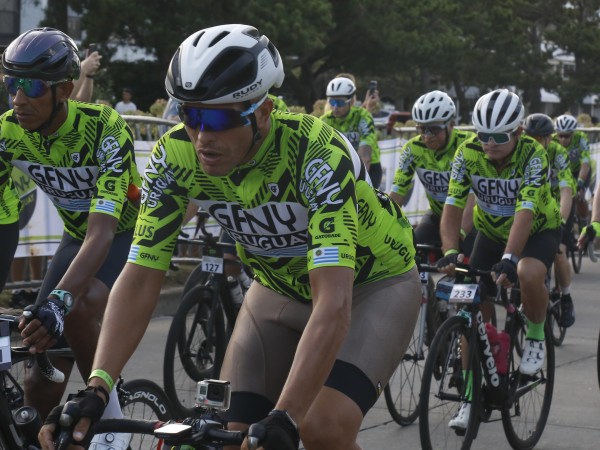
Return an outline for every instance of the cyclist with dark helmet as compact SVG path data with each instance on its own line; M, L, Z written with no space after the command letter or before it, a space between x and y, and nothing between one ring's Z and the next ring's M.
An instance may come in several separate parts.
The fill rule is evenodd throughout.
M126 260L139 207L126 196L141 183L135 163L132 132L122 118L112 108L70 100L74 79L79 76L80 64L77 46L69 36L53 28L36 28L23 33L12 42L2 55L3 80L14 107L0 117L0 198L6 198L13 166L18 168L35 182L51 199L64 223L64 233L45 276L35 304L26 307L20 326L25 345L31 345L31 352L40 352L56 344L72 348L79 369L85 380L89 376L102 318L109 292ZM58 384L45 380L36 365L27 374L25 385L25 402L36 407L44 418L62 396L66 383ZM14 200L0 204L0 223L18 218L19 203ZM117 397L113 392L107 412L108 417L121 415ZM128 447L127 435L117 435L111 445L116 449ZM55 365L69 375L73 364L72 360L56 360Z
M533 139L523 134L524 107L519 97L506 89L498 89L480 97L474 108L472 119L477 132L477 137L460 145L454 159L450 183L441 221L441 234L445 256L437 263L441 271L452 274L456 263L462 259L458 249L462 212L471 189L477 197L474 211L474 224L478 231L469 263L476 268L493 272L495 284L483 277L483 295L495 296L496 284L508 287L519 281L523 311L527 318L528 327L519 368L521 374L532 375L542 369L545 359L544 325L546 316L548 293L545 284L546 273L554 260L560 241L560 213L548 179L548 159L545 150ZM459 430L466 429L472 405L465 401L448 426ZM484 319L492 314L489 305L483 304Z
M284 82L283 62L275 46L254 27L243 25L222 25L195 32L178 47L166 75L167 94L181 103L182 123L172 128L157 142L144 175L142 205L128 262L111 294L105 321L88 388L104 388L118 375L142 337L159 294L188 202L198 203L236 240L238 253L255 275L241 308L226 353L220 377L232 383L231 407L225 415L232 429L247 429L251 423L267 429L262 448L284 450L297 449L301 438L305 449L357 449L356 439L363 418L375 402L398 365L412 335L420 301L420 281L415 265L411 226L401 210L390 198L372 187L360 158L344 135L313 116L274 110L267 90ZM46 446L53 425L44 426L42 438ZM79 422L75 430L86 432L88 420ZM138 313L135 321L128 319L131 309Z
M561 233L561 242L554 261L554 268L559 289L561 293L561 309L560 326L569 327L575 322L574 307L570 292L571 278L571 267L567 259L567 246L570 245L569 238L574 216L571 214L574 196L576 192L575 181L569 167L568 153L565 148L556 141L552 139L555 129L551 118L545 114L538 113L527 116L524 125L524 132L533 138L543 146L546 150L549 162L552 193L559 205L562 222Z
M407 201L414 183L414 178L416 174L424 188L429 205L429 209L421 218L415 229L415 242L429 244L441 242L439 230L441 216L448 189L453 158L458 147L464 142L474 137L474 133L455 129L456 107L449 95L439 90L434 90L419 97L412 107L412 116L416 123L417 136L409 140L402 149L390 194L391 198L403 207ZM461 228L462 249L468 255L472 247L475 231L472 227L472 209L474 198L471 194L469 203L466 207Z

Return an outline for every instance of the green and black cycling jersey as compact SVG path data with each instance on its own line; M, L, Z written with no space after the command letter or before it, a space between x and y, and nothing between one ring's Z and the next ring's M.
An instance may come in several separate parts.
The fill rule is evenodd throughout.
M548 174L549 170L548 159L545 149L532 138L523 135L518 140L509 162L499 173L484 152L480 143L476 137L463 143L459 148L454 159L446 204L464 208L471 188L476 196L476 205L474 209L474 223L476 228L490 239L503 243L508 239L515 213L521 210L530 210L534 214L531 235L542 230L559 228L561 221L557 200L552 196Z
M134 228L138 207L126 199L130 184L140 185L140 177L135 164L133 137L130 129L121 116L110 107L78 102L69 100L67 119L53 135L44 138L40 133L27 131L20 126L12 110L5 113L0 118L0 223L10 223L19 219L19 199L12 187L10 177L14 166L31 178L51 199L64 223L64 230L75 238L83 240L86 234L88 214L94 212L103 213L118 218L117 233Z
M591 159L589 141L586 134L582 131L574 131L570 143L566 148L568 155L570 168L573 176L577 179L582 164L586 163L589 164ZM556 133L553 137L553 141L559 142Z
M371 164L380 163L380 150L378 144L377 134L371 113L364 108L360 107L352 106L346 116L338 118L333 116L331 111L321 116L321 120L344 134L356 150L363 145L367 145L372 149Z
M340 266L354 269L356 286L404 273L414 266L414 250L411 225L400 209L390 198L373 188L367 180L366 171L357 154L343 135L313 116L272 111L270 130L254 158L223 177L208 176L201 168L194 148L182 124L173 127L155 145L143 177L142 204L128 262L162 270L168 269L188 202L193 201L206 210L237 243L238 254L252 269L259 283L289 297L303 301L312 299L308 273L311 269L329 266Z
M475 133L453 129L445 148L441 150L434 150L428 149L421 139L421 135L416 136L408 141L404 146L399 157L399 163L391 190L401 196L407 195L414 182L414 174L416 173L424 188L431 210L436 216L441 217L444 204L446 199L450 177L452 162L457 149L463 142L473 137Z
M560 202L560 189L567 187L571 188L572 195L576 196L576 182L571 172L569 165L568 154L565 148L557 142L553 140L551 140L546 149L548 157L550 169L550 178L552 193L556 200Z

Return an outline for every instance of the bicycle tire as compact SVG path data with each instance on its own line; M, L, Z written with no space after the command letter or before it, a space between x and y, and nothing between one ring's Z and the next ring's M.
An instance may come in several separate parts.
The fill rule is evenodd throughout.
M569 244L569 248L568 252L571 260L574 272L578 274L580 272L584 250L583 249L579 249L577 244L581 228L581 219L577 216L575 216L575 221L572 228L571 233L571 241Z
M472 371L472 385L471 412L468 425L463 435L449 427L448 423L459 409L464 398L466 384L463 376L461 342L463 338L468 340L472 331L463 317L455 316L446 320L440 327L430 347L423 373L421 384L419 426L421 445L423 449L469 449L473 440L476 436L479 423L479 412L482 395L481 386L481 372L477 352L473 352L471 362L476 369ZM476 348L475 344L471 347Z
M165 392L170 400L175 414L178 418L184 418L193 414L197 382L207 378L217 377L219 373L227 343L224 321L222 310L218 308L219 314L214 318L213 339L213 346L207 350L206 329L212 307L212 288L205 286L196 286L185 295L173 318L167 338L164 355L163 374Z
M169 400L160 386L152 381L144 379L133 379L122 384L119 394L119 399L123 413L126 418L167 421L173 419L174 415ZM156 438L152 435L134 434L133 435L129 445L129 450L155 449L162 450L162 440Z
M432 315L436 314L437 308L431 304L436 301L435 296L435 287L432 279L428 277L428 282L425 287L427 298L427 303L422 303L414 330L406 352L398 367L384 389L384 396L387 408L393 420L401 426L411 425L419 416L419 400L421 380L429 345L439 324ZM421 341L421 332L423 336Z
M552 339L553 343L555 347L561 346L564 340L566 333L566 327L559 325L561 320L561 312L560 301L554 303L553 299L550 297L546 320L548 327L551 331L550 335Z
M198 264L190 273L185 281L182 293L182 297L193 288L198 285L202 285L206 284L206 282L210 274L204 271L201 264Z
M514 343L520 340L526 333L525 325L521 322L515 332L520 334L513 339L510 371L511 375L510 379L525 381L532 388L524 390L511 404L509 408L505 408L501 410L503 428L508 441L513 449L522 450L533 449L541 437L547 422L551 405L553 393L555 369L555 357L551 331L546 323L545 330L546 355L543 369L532 377L525 377L519 374L520 355L514 348ZM525 386L519 384L519 391Z

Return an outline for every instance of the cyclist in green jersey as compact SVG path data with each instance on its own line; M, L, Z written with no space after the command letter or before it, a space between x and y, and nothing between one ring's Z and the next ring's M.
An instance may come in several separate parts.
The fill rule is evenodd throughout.
M280 97L272 94L268 94L268 97L273 101L274 109L281 111L288 111L288 107L284 100Z
M401 209L386 195L373 188L358 155L344 135L313 116L275 111L267 95L269 88L282 84L284 77L282 60L274 45L254 28L246 25L222 25L195 32L179 46L166 73L167 94L181 103L181 122L158 140L144 173L142 203L129 260L111 293L88 391L108 389L142 338L158 296L189 201L199 204L236 240L239 255L256 276L248 291L231 336L220 377L232 383L231 407L226 414L231 429L246 429L253 423L267 430L261 444L265 449L297 450L300 437L306 449L357 449L356 438L364 415L372 407L403 356L415 324L420 301L420 284L415 265L411 226ZM79 402L99 413L97 399L81 396ZM42 428L42 442L49 449L51 424ZM79 421L76 430L85 431L90 420ZM130 310L136 310L136 321L130 320Z
M582 190L588 186L590 181L590 152L589 141L586 134L582 131L577 130L577 119L571 115L566 114L556 118L555 123L556 133L553 138L564 147L565 147L568 153L570 168L577 183L578 190Z
M76 45L70 37L53 28L35 28L17 37L2 55L3 80L14 107L0 117L0 198L5 199L10 185L10 176L14 165L32 179L51 199L64 223L64 235L45 276L35 304L25 308L24 317L20 324L24 345L31 345L31 352L40 352L55 344L72 348L79 369L85 380L89 376L102 318L109 292L126 260L139 207L126 197L131 185L137 189L140 179L135 165L132 132L121 117L112 108L69 100L73 87L73 79L79 76L80 62ZM35 407L43 418L62 396L66 383L58 384L45 380L35 365L25 376L25 403ZM18 205L10 201L0 204L0 221L18 220ZM112 394L106 417L122 416L116 394ZM68 376L73 364L72 360L53 361ZM128 435L119 435L111 445L126 439ZM63 330L66 343L62 341Z
M545 276L555 257L560 239L560 216L558 206L552 194L548 176L548 160L545 150L533 139L524 135L522 125L524 108L518 96L505 89L498 89L483 96L477 101L473 113L473 121L478 135L460 146L454 159L448 194L442 215L441 228L442 243L445 255L437 264L441 271L452 274L456 263L463 258L458 249L461 217L470 189L475 193L474 223L478 232L470 258L470 264L477 268L492 271L496 284L509 287L519 279L524 314L528 317L528 327L519 371L524 374L534 374L542 367L545 357L544 331L548 294L545 284ZM466 401L448 425L459 430L467 427L471 404ZM496 289L494 283L483 278L483 295L494 296ZM491 311L488 304L488 316Z
M380 162L380 151L373 119L371 113L362 107L354 106L356 89L355 83L349 78L337 77L328 83L326 94L331 110L320 117L324 122L343 133L348 139L357 151L366 167L374 187L379 188L382 176L382 170Z
M412 116L416 122L418 135L408 141L402 149L390 194L391 198L402 207L406 203L416 173L424 188L430 207L415 229L415 242L420 243L440 243L439 225L444 204L446 199L452 163L457 148L465 141L473 137L475 133L453 129L456 110L453 100L444 92L436 90L422 95L413 105ZM474 196L470 195L469 205L466 206L461 229L461 240L465 241L467 237L465 253L469 255L475 233L472 224L472 211Z
M570 294L571 276L571 267L567 259L567 247L569 243L569 235L565 230L570 229L569 222L571 216L572 200L576 192L575 181L569 167L567 150L551 138L554 131L554 125L551 118L544 114L536 113L527 117L524 124L525 133L532 137L546 149L550 168L550 178L553 195L559 204L562 223L561 232L561 242L554 261L554 268L558 287L561 293L561 326L568 327L572 326L575 320L574 305Z

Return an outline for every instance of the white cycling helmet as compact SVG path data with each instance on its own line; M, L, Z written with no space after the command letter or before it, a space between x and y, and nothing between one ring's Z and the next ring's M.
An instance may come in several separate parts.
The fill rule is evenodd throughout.
M356 87L353 81L348 78L344 77L337 77L330 81L327 86L326 95L328 97L338 96L349 97L353 95L356 91Z
M473 112L472 121L477 131L490 133L501 132L509 132L514 130L522 124L523 118L525 113L523 104L518 96L506 89L498 89L480 97L475 106Z
M577 126L577 119L571 115L562 115L557 117L555 121L555 127L557 132L572 132L576 130Z
M165 82L165 87L169 96L178 102L201 102L209 104L219 104L243 102L264 97L272 86L280 87L285 79L282 61L278 51L266 36L261 36L256 28L241 24L227 24L208 28L198 31L187 38L179 47L171 60Z
M456 111L455 105L451 98L445 93L439 90L435 90L421 96L414 104L412 110L412 119L421 124L436 122L447 122L454 118Z

